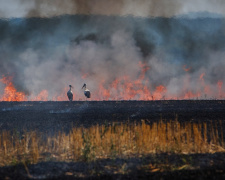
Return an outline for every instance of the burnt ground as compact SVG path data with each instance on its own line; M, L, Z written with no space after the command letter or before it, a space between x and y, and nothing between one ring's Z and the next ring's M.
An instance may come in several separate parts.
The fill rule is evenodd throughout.
M192 179L225 179L225 153L215 153L213 154L195 154L187 155L165 154L160 154L145 156L146 157L124 159L126 158L107 159L97 160L93 162L85 163L87 162L43 162L27 166L27 168L22 164L15 166L4 167L0 168L0 179L53 179L57 180L74 179L101 179L105 180L118 179L132 179L136 180L141 179L151 179L155 180L164 179L183 179L187 180ZM162 164L164 165L162 170Z
M50 101L44 102L0 102L0 130L6 129L7 130L17 130L19 131L24 129L29 130L33 130L53 132L56 130L63 130L67 131L74 126L81 126L88 127L97 124L106 124L114 122L119 122L134 121L138 122L142 119L146 119L150 122L160 121L160 119L167 120L175 120L177 116L178 121L183 122L187 121L190 122L211 122L221 120L225 123L225 100L180 100L176 101L170 100L171 101L164 100L166 101L85 101L63 102L56 102Z
M149 123L158 121L161 119L164 121L177 120L181 122L204 122L211 123L220 121L224 132L225 130L225 100L180 100L176 101L172 100L168 101L88 101L60 102L0 102L0 130L19 131L27 131L34 130L42 132L48 135L52 135L60 130L68 132L74 126L81 126L88 127L97 124L109 124L113 122L139 122L143 119L147 119ZM176 155L159 155L139 158L104 160L98 160L94 162L73 162L69 163L65 162L42 162L35 165L28 165L28 169L23 165L9 166L0 168L0 179L75 179L144 179L148 178L155 179L171 179L169 178L178 179L225 179L225 153L217 153L215 154L201 154L180 156ZM157 170L157 164L168 164L163 172ZM194 163L194 169L186 169L187 164ZM154 168L150 172L148 164L153 164ZM170 168L180 162L177 167L182 168ZM110 170L106 167L112 166ZM186 164L183 167L182 162ZM148 166L145 170L145 165Z

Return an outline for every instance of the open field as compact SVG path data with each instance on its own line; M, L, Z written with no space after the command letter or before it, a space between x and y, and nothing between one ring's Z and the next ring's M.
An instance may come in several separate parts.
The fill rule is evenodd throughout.
M173 178L177 179L204 178L225 178L225 152L224 148L225 112L225 101L109 101L93 102L0 102L0 125L1 130L0 137L0 158L1 166L0 170L1 178L16 179L59 179L63 178L72 179L75 177L81 179L91 178L102 179L113 179L117 178L124 179L142 179L149 178L156 179L160 178L167 179Z

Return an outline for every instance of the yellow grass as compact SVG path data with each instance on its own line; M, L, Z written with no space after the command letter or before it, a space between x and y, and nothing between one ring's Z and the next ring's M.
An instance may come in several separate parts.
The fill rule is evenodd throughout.
M63 132L60 132L53 137L42 138L42 134L35 132L27 132L22 135L16 132L12 134L10 132L4 131L0 133L0 164L1 166L27 162L34 163L41 161L55 160L58 161L88 161L103 158L128 157L136 157L156 153L176 153L180 154L203 153L225 152L224 145L223 135L221 126L217 126L218 122L209 124L203 123L192 123L188 122L180 124L177 120L168 122L161 121L150 124L143 120L141 123L115 123L111 125L97 125L89 128L75 127L67 134Z

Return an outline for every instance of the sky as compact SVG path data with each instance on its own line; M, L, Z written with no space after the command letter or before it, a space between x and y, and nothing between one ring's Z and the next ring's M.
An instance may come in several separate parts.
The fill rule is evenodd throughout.
M64 14L89 14L112 15L120 15L122 16L129 15L146 17L149 16L155 16L168 17L191 13L196 12L207 12L225 15L225 0L160 0L97 0L64 0L66 1L58 0L0 0L0 18L23 17L45 17L56 16Z

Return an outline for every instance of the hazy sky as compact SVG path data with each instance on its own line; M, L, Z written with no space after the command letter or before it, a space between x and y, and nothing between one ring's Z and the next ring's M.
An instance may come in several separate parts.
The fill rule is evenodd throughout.
M146 16L164 16L168 17L176 15L185 14L192 12L207 12L220 14L225 15L225 0L160 0L64 0L66 1L58 0L0 0L0 18L21 17L25 17L38 16L45 17L58 15L65 14L91 14L114 15L123 15Z

